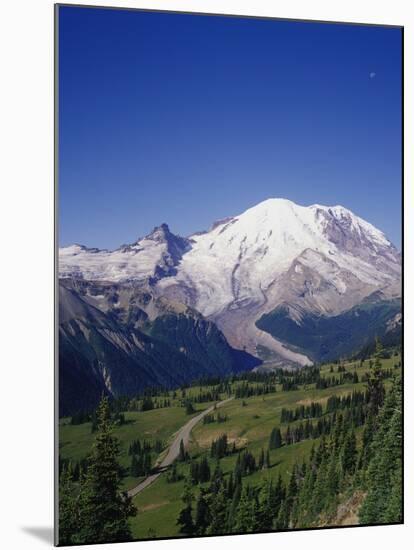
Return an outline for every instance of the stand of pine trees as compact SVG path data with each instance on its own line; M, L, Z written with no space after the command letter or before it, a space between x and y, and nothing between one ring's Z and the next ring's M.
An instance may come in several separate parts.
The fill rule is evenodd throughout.
M177 462L174 462L169 470L168 470L166 478L168 483L174 483L182 480L184 476L180 472L178 467Z
M210 480L211 473L207 457L203 457L198 461L191 461L190 468L190 477L192 484L204 483Z
M218 411L217 415L212 414L208 414L203 417L203 424L209 424L217 422L217 423L221 423L225 422L229 419L228 418L227 414L222 414Z
M118 440L113 436L108 398L103 397L97 411L97 433L85 473L78 482L74 481L69 469L64 469L60 476L59 507L59 545L65 545L91 543L118 542L132 540L128 519L136 514L136 509L127 495L120 490L123 471L117 459L119 452Z
M74 481L79 481L84 475L87 469L88 461L86 458L78 460L68 459L64 459L60 457L59 460L59 473L61 476L65 472L68 476L68 477Z
M311 402L311 404L307 406L302 405L293 410L282 408L281 415L281 423L293 422L300 419L317 418L321 417L323 414L323 408L321 404L317 402Z
M380 368L373 367L367 380L368 387L366 395L355 394L350 399L346 413L336 412L341 406L341 402L332 402L331 428L327 434L322 435L318 444L312 450L308 460L293 466L286 485L279 476L277 481L267 479L255 488L244 481L245 477L260 467L270 467L268 458L261 452L258 463L248 450L239 453L234 471L228 476L224 476L220 466L220 457L225 444L215 442L213 457L216 461L216 466L208 487L201 487L196 498L190 484L186 485L183 501L185 505L177 520L182 534L193 535L255 532L311 527L334 523L335 514L339 503L359 491L365 498L359 512L360 523L400 523L402 518L402 463L401 378L394 378L391 389L386 397L383 382L383 374ZM281 431L275 428L270 437L269 446L276 449L281 443ZM363 424L362 445L358 445L355 429ZM364 415L352 413L364 406Z
M361 358L354 366L353 370L347 370L344 365L339 364L335 372L340 376L322 376L320 366L305 367L297 371L288 372L282 369L276 369L271 372L254 372L248 371L221 378L215 377L195 380L190 384L181 386L179 390L174 389L171 396L171 388L161 387L146 388L142 393L134 396L123 396L110 400L109 404L113 422L120 425L125 422L124 411L138 411L142 412L178 405L174 400L181 399L181 405L187 408L187 403L199 403L219 401L225 396L235 395L235 397L243 399L253 396L265 395L279 391L278 385L282 391L289 391L315 384L316 389L322 389L339 386L348 383L367 382L367 374L359 376L357 372L358 366L363 366L364 362ZM95 411L88 411L80 410L71 417L70 424L75 425L92 421L92 432L96 431L97 423ZM381 358L391 356L391 352L380 350L377 345L375 366L381 367ZM196 386L209 386L208 391L200 387L198 394L187 395L187 389ZM393 374L393 369L383 369L383 378L391 378ZM401 361L394 363L394 368L401 367ZM370 367L374 366L374 361L370 359ZM330 373L335 374L332 365Z
M394 385L392 391L387 395L384 405L380 410L378 416L372 418L367 439L371 441L369 447L368 461L364 465L364 481L367 492L367 496L360 510L360 519L362 523L398 523L402 521L402 440L403 436L402 413L402 384L400 379Z
M150 441L144 440L142 442L138 439L132 441L129 446L128 453L131 457L129 472L132 477L139 477L148 475L151 471L152 467L152 455L154 452L156 456L163 450L164 446L163 442L158 439L152 444Z
M214 458L219 459L225 457L228 452L228 442L227 435L223 433L217 440L213 440L211 444L210 454L212 458Z

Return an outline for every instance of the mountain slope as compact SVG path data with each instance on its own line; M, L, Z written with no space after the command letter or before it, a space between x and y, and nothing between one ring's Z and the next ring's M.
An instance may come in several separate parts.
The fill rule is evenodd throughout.
M155 297L190 307L216 323L232 347L258 355L261 349L269 350L275 362L281 364L309 364L314 353L303 348L294 351L260 328L256 321L285 304L293 321L298 310L311 316L334 317L346 312L377 292L380 301L398 298L401 294L401 261L399 253L382 232L341 206L328 207L319 205L301 206L284 199L269 199L236 216L215 223L210 230L184 238L174 236L165 224L134 244L111 252L81 247L68 247L60 250L60 276L114 282L120 285L134 284L151 290Z
M399 300L393 300L372 303L368 302L358 305L343 313L331 317L304 312L297 309L293 312L291 306L280 305L271 313L263 315L257 322L257 326L296 350L300 350L308 354L314 361L323 362L347 356L369 344L377 337L383 338L387 331L387 325L398 313L401 309L401 304Z
M234 347L244 346L250 353L255 353L259 344L268 348L285 360L306 364L306 353L294 358L279 342L271 341L262 334L255 323L263 314L271 312L282 303L296 305L313 314L331 316L348 310L362 301L373 292L380 291L386 300L400 295L400 258L396 249L379 230L342 207L323 207L319 205L303 207L286 200L272 199L259 204L204 234L193 236L191 249L183 256L175 276L161 279L157 286L161 294L191 305L216 322Z
M265 297L282 275L288 272L293 262L297 262L299 274L300 268L315 271L330 282L340 298L347 297L347 273L353 274L361 285L375 289L392 283L399 272L399 260L397 251L380 231L342 207L322 207L318 205L303 207L283 199L272 199L263 202L207 233L192 237L192 247L183 257L176 277L177 283L190 281L196 287L198 308L206 315L217 315L225 308L243 307L248 303L263 303ZM171 279L165 279L160 283L164 289L174 283ZM335 310L339 305L334 303L324 305L325 309Z
M64 415L95 406L102 393L115 396L136 394L149 386L174 387L198 378L220 375L226 375L257 365L258 361L246 354L242 356L230 347L222 334L213 323L187 310L179 312L170 307L169 312L153 321L145 320L141 330L135 328L134 323L122 322L122 316L116 315L109 309L105 312L88 303L68 282L62 282L60 286L59 339L59 366L60 414ZM179 340L174 337L177 331L185 335ZM187 326L184 332L179 328L183 325Z

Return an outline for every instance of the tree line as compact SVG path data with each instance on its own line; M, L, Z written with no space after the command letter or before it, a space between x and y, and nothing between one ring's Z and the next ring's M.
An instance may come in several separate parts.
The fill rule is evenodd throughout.
M217 422L218 423L223 423L227 421L228 420L228 416L227 414L218 412L215 416L214 412L213 414L208 414L203 417L203 424L209 424Z
M258 486L254 487L245 482L241 470L242 459L238 460L237 469L225 476L220 467L220 460L216 458L216 466L208 487L202 487L196 496L190 484L186 483L182 497L183 507L177 519L181 534L194 535L255 532L311 527L334 521L335 512L340 501L358 491L366 495L359 512L360 523L400 523L402 515L402 464L401 379L396 377L386 398L382 374L379 369L373 369L368 380L366 413L363 420L362 445L357 446L355 414L332 414L332 427L328 434L322 436L317 446L313 447L308 459L293 466L286 481L266 479ZM280 430L275 429L270 436L269 447L276 448L281 444ZM356 397L355 408L362 406L361 397ZM259 466L254 463L253 470Z
M314 422L307 418L306 422L302 421L292 426L289 424L284 434L280 436L281 441L286 445L294 444L307 439L316 439L322 436L328 435L339 425L346 424L350 424L355 428L362 426L365 422L368 413L370 396L368 391L364 392L354 391L352 394L340 397L338 396L332 396L328 399L326 407L326 416ZM284 416L282 411L282 418L290 418L289 411L285 411ZM292 418L297 419L296 413L298 410L297 408ZM316 410L323 413L322 407Z
M319 366L306 367L293 371L277 369L271 372L244 372L221 378L217 377L199 379L191 384L184 385L172 391L166 388L146 388L141 394L133 396L123 396L110 399L110 408L115 423L121 424L125 422L124 411L144 412L150 410L169 407L176 405L176 399L180 400L182 406L186 406L188 402L199 403L219 401L223 394L230 396L234 394L236 398L244 399L249 397L265 395L275 393L279 384L281 391L293 391L302 386L306 387L311 384L315 384L316 389L324 389L338 386L349 383L367 382L368 374L358 375L355 364L355 370L347 370L338 360L337 376L330 376L322 375ZM96 427L96 420L94 411L80 411L71 416L70 423L74 425L90 422ZM382 368L380 358L382 352L378 352L374 362L371 358L369 362L370 369L374 366ZM188 389L200 385L205 385L210 390L200 389L198 394L189 394ZM394 369L382 369L384 378L391 378L394 374ZM401 366L401 361L393 366L397 368ZM365 361L361 359L359 365L363 365ZM333 373L333 365L330 372Z
M158 438L153 444L152 441L135 439L130 444L128 450L128 455L131 456L131 461L129 469L129 472L132 477L139 477L148 475L152 469L152 453L158 454L164 449L164 443Z
M316 418L323 416L323 408L321 404L317 402L311 402L309 406L301 405L295 408L295 410L287 409L282 407L281 414L281 423L293 422L301 419Z

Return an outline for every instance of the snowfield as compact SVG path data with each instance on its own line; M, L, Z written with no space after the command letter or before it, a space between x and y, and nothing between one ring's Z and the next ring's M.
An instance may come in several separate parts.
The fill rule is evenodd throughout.
M180 282L186 285L191 281L198 294L197 307L204 315L213 316L235 302L264 302L266 293L279 277L287 272L294 261L299 261L294 268L300 273L304 266L317 272L325 279L331 282L340 293L345 293L347 288L345 273L349 272L363 283L374 288L386 286L399 276L400 264L398 252L381 232L371 225L342 207L323 207L319 205L304 207L287 200L270 199L248 210L241 215L207 233L194 236L191 250L183 256L177 276L160 280L159 285L162 290ZM345 242L334 242L329 231L333 224L340 234L347 231Z

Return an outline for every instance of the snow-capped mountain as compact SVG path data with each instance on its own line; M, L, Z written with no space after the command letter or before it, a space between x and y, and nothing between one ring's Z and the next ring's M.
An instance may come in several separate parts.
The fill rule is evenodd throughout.
M163 290L176 284L194 287L197 293L196 306L204 315L215 316L225 308L243 307L248 303L261 303L268 294L277 292L275 285L284 275L289 274L289 279L310 270L316 271L335 288L339 297L346 295L350 279L357 277L361 284L376 288L390 285L400 273L399 254L382 233L371 225L344 208L338 206L330 208L317 205L306 207L299 206L290 201L278 199L272 199L263 202L206 233L193 236L190 250L183 257L176 276L159 282ZM320 306L328 314L342 307L337 302Z
M284 199L269 199L238 215L214 224L209 231L192 235L186 239L174 236L165 225L155 229L151 234L133 244L111 252L77 246L60 249L60 277L80 277L91 280L128 281L151 285L155 293L172 301L185 303L217 323L231 345L257 354L262 347L275 355L296 363L305 364L311 362L303 350L288 348L268 333L258 328L256 324L259 319L282 305L292 321L300 325L304 315L335 316L351 309L375 293L382 300L400 296L400 254L383 233L342 206L331 207L316 205L305 207Z
M59 277L77 277L89 280L107 280L112 281L157 279L161 277L175 274L175 267L179 262L183 253L191 247L187 239L171 234L167 224L157 227L147 236L130 245L124 245L114 251L102 250L95 248L88 248L82 245L76 244L59 249Z

